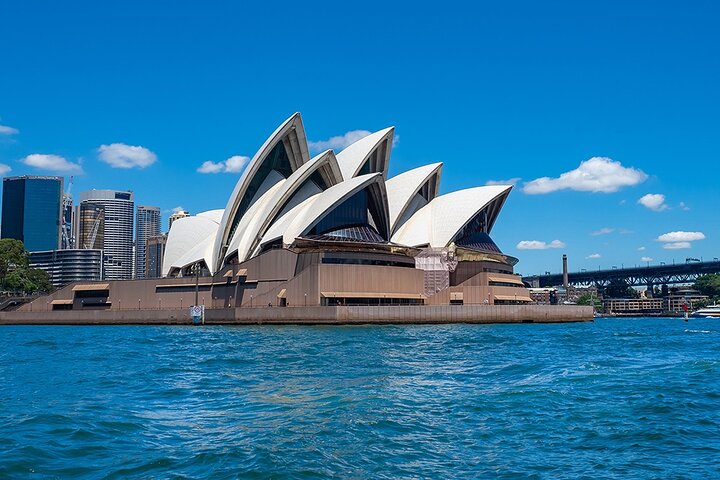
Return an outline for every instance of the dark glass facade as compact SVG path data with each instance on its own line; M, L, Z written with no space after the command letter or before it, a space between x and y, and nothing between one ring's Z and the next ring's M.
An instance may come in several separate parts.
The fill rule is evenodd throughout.
M22 241L28 251L56 250L60 247L62 216L62 188L63 182L61 177L40 177L25 176L21 177L8 177L3 179L2 227L0 234L1 238L14 238Z
M161 216L159 207L145 206L138 206L136 212L136 233L135 237L136 241L135 250L135 278L145 278L147 266L146 263L148 245L147 244L148 239L152 237L156 237L160 235L160 230Z
M84 249L68 249L66 250L40 251L30 254L30 266L47 272L54 287L59 288L72 282L83 281L98 281L102 279L102 250Z
M164 254L167 238L164 234L147 238L146 243L145 272L145 278L158 278L162 277L162 262Z
M367 225L368 223L368 192L365 190L361 190L338 206L316 224L314 228L310 231L310 235L319 235L349 227Z

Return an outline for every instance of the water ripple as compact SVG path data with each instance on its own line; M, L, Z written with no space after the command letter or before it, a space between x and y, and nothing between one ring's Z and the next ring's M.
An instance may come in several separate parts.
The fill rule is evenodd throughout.
M483 325L302 327L3 327L0 333L0 478L367 478L718 478L720 472L720 332L714 320L684 321L634 318L573 325Z

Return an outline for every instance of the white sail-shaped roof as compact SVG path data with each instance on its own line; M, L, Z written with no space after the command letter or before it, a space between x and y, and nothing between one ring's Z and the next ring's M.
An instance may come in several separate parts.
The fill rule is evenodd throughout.
M208 241L212 244L218 231L219 223L213 219L219 217L218 210L199 214L195 216L181 218L174 221L168 235L162 266L162 275L166 277L172 268L178 268L185 265L179 265L183 259L201 243ZM205 254L197 257L195 261L204 259Z
M189 251L171 265L169 265L168 272L170 272L190 266L199 262L203 262L206 266L212 264L212 253L215 237L214 235L210 235L196 245Z
M242 218L236 229L230 242L225 257L226 259L238 253L238 258L245 259L237 252L240 248L250 242L249 238L254 232L258 230L259 226L267 215L266 211L270 209L270 203L277 192L281 190L287 180L283 180L274 185L269 189L250 207Z
M439 190L440 176L443 163L435 163L404 172L386 181L391 229L392 233L417 211L437 196Z
M276 185L263 195L245 214L238 227L224 258L237 254L238 260L243 262L258 245L263 236L273 221L279 216L310 197L321 192L326 188L334 186L342 181L342 176L334 154L331 150L327 150L301 166L289 177ZM317 172L316 180L322 185L317 185L311 178Z
M491 206L491 213L488 222L488 234L492 227L502 204L513 186L498 185L472 188L458 191L439 196L434 199L418 211L393 234L391 241L402 245L415 246L445 247L455 240L456 235L480 212L487 207Z
M394 135L394 126L368 135L336 154L330 149L310 159L302 119L297 112L280 125L262 145L241 175L224 209L207 212L175 221L169 235L163 261L163 275L173 274L196 262L204 262L213 275L227 263L243 262L281 241L291 246L299 236L306 238L295 245L305 246L307 242L389 242L414 247L443 247L453 243L470 248L490 242L481 235L489 233L510 190L511 186L489 186L468 189L438 196L443 163L436 163L416 168L387 180L389 161ZM361 190L369 193L356 196Z
M381 236L387 238L389 230L389 222L387 212L387 197L381 172L351 178L325 191L309 198L287 212L272 225L262 239L260 246L277 239L282 238L284 244L290 245L295 239L304 235L344 201L363 189L368 189L376 204L380 209L380 224L376 226Z
M207 218L219 224L221 223L224 212L222 208L199 213L195 216Z
M367 173L374 173L379 172L383 174L384 178L387 178L390 154L392 146L394 131L394 127L390 127L368 135L353 143L337 154L337 159L344 179L347 180L362 173L362 169L366 162L370 163Z
M223 215L213 249L214 263L208 266L213 273L219 268L224 258L224 252L243 216L252 204L260 198L272 185L268 184L272 180L279 180L269 172L265 162L275 150L278 144L282 143L289 164L284 167L290 172L286 175L279 175L284 178L309 160L309 156L305 132L300 113L295 113L276 129L273 133L264 143L251 160L238 181L229 199ZM263 175L262 182L254 177L258 175Z

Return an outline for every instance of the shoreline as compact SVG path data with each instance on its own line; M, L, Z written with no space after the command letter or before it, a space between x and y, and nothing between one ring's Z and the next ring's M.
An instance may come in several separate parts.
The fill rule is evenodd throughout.
M293 324L297 325L410 324L451 324L455 323L478 324L535 323L569 323L593 321L592 307L587 306L489 305L454 305L450 306L323 306L301 307L246 307L205 310L205 325L274 325ZM0 325L192 325L189 309L169 309L165 310L93 310L43 311L39 312L23 311L0 312Z

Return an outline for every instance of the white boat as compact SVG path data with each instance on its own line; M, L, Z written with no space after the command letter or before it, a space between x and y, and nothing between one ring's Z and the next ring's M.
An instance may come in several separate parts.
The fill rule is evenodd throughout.
M713 318L720 318L720 307L719 303L714 305L711 305L704 307L692 312L692 317Z

